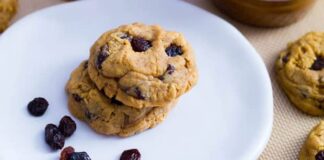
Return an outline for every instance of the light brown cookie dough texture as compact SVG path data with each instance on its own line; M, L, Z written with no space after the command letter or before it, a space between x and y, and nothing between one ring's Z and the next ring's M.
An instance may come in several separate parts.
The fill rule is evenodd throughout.
M315 156L317 155L319 151L323 151L324 149L324 121L321 121L318 125L313 128L309 134L302 148L300 153L299 160L316 160Z
M18 0L0 0L0 33L4 31L9 25L11 20L14 16L16 13L18 9Z
M113 97L127 105L137 108L156 106L164 106L188 91L196 84L198 76L193 52L188 42L184 39L183 35L177 32L164 31L160 26L152 25L146 25L139 23L135 23L130 25L124 25L104 33L95 43L92 47L89 62L89 73L91 78L99 89L104 91L109 98ZM144 45L145 51L136 51L136 47L139 43ZM175 53L181 53L167 56L166 49ZM144 39L145 43L141 43Z
M68 93L68 103L70 111L74 116L81 120L85 122L92 128L97 132L102 134L109 135L116 135L124 137L130 136L143 131L150 128L154 127L165 119L172 106L174 105L175 101L173 101L165 106L161 107L149 107L141 109L138 109L131 107L126 106L114 99L107 98L103 93L98 90L89 77L87 70L88 62L83 62L71 75L71 77L67 84L66 89Z
M294 42L289 44L287 49L280 54L279 58L276 63L276 69L277 79L279 83L292 103L298 108L308 114L318 116L323 116L324 114L324 47L324 32L310 32L302 37L298 40Z

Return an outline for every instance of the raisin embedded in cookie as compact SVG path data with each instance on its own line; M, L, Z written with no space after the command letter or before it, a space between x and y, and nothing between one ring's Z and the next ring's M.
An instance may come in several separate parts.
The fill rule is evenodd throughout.
M11 20L15 15L18 9L18 0L0 0L0 33L4 31L9 25Z
M324 158L324 121L322 121L312 129L307 138L300 152L299 160L323 160Z
M289 44L287 49L281 53L276 63L276 69L277 79L280 85L283 89L292 103L298 108L306 113L311 115L322 116L324 115L324 33L320 32L310 32L295 42Z
M175 100L168 104L164 106L160 107L148 107L141 109L137 109L133 107L129 107L123 104L119 101L114 98L107 98L102 91L98 90L95 85L89 77L87 69L87 63L83 62L71 75L69 82L67 84L66 88L68 95L68 103L70 111L74 116L81 120L86 122L89 126L99 133L107 135L116 135L125 137L130 136L143 131L147 129L151 128L163 121L167 115L167 114L175 102Z
M188 43L180 33L166 31L158 26L151 26L138 23L121 26L105 33L98 39L92 47L90 56L88 69L90 77L99 89L104 91L107 96L111 98L113 97L125 104L136 108L140 108L154 106L163 106L169 103L191 89L196 83L198 76L195 61L192 50Z

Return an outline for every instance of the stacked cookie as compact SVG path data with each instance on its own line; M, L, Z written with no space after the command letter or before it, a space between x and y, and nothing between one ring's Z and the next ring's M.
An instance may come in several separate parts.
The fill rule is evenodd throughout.
M73 115L89 124L94 130L100 133L108 135L130 136L153 127L164 120L170 110L180 96L191 89L197 81L198 76L192 49L184 38L180 33L166 31L158 26L150 26L138 23L121 26L105 33L95 42L90 51L90 56L88 61L82 62L78 68L74 70L68 83L66 89L69 96L68 100L70 110Z

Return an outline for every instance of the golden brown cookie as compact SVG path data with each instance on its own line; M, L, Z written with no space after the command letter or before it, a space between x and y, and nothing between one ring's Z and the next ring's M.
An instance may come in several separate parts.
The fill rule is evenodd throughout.
M18 9L18 0L0 0L0 33L4 31L9 25L11 20L14 16L16 13Z
M324 115L324 48L324 32L310 32L298 40L294 42L289 44L287 49L281 53L276 63L276 69L277 79L279 83L285 92L292 103L298 108L308 114L313 115L320 116Z
M103 93L98 90L89 77L87 69L88 65L88 62L84 62L71 74L71 78L67 84L66 88L68 95L68 101L70 112L76 117L81 120L86 122L89 126L99 133L107 135L116 135L124 137L130 136L143 131L147 129L151 128L162 122L171 108L175 104L175 100L165 106L161 107L148 107L141 109L137 109L133 107L129 107L123 104L117 100L113 98L107 98Z
M105 33L98 39L92 47L89 62L89 75L99 89L104 91L107 96L111 98L113 97L127 105L137 108L156 106L164 106L191 89L196 84L198 76L193 51L181 33L166 31L158 26L152 26L139 23L121 26Z
M321 121L318 125L313 128L309 134L308 137L303 146L300 153L299 160L324 160L324 121Z

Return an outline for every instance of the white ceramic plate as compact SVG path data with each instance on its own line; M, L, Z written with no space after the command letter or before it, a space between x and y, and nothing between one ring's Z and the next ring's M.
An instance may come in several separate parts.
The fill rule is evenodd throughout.
M164 123L155 128L138 135L128 138L107 137L96 134L82 122L77 121L78 128L75 134L66 141L66 146L74 146L77 151L87 151L93 160L117 160L123 150L133 148L137 148L141 151L143 160L223 160L256 159L264 148L270 135L272 124L273 108L271 84L264 64L254 49L242 35L228 23L213 15L186 3L178 1L144 0L104 0L100 1L89 0L52 7L38 12L26 17L15 24L0 37L0 86L1 90L0 107L1 111L0 122L0 160L20 160L24 159L33 160L57 160L60 153L51 151L44 141L44 126L49 123L58 123L62 115L70 115L67 108L67 99L64 88L70 73L82 60L87 59L90 47L100 34L107 30L121 25L138 21L150 24L159 24L169 30L182 31L195 50L200 76L198 85L183 97ZM50 103L49 108L44 116L37 118L30 116L25 108L29 101L38 96L46 97Z

